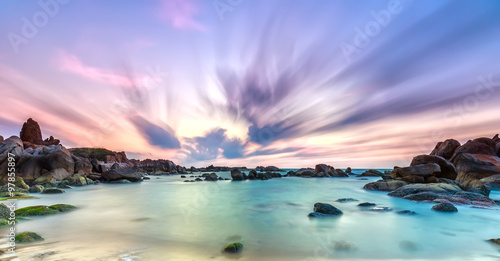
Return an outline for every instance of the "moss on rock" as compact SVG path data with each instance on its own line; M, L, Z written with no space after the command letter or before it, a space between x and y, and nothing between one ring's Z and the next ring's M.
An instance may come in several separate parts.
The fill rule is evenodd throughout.
M9 192L4 192L0 193L0 201L2 201L14 199L30 199L35 198L34 196L30 196L29 194L21 192L13 192L12 194Z
M17 216L21 217L28 216L39 216L55 214L70 211L76 209L76 207L71 205L63 204L55 204L57 205L47 206L43 205L33 206L22 208L15 211L16 215Z
M15 242L20 244L31 243L45 240L41 237L41 236L33 232L25 232L20 234L15 237Z
M0 219L0 227L8 226L9 224L9 220L5 219L1 218L3 219Z
M243 247L242 243L238 242L230 244L224 248L224 252L229 253L237 253L241 251Z

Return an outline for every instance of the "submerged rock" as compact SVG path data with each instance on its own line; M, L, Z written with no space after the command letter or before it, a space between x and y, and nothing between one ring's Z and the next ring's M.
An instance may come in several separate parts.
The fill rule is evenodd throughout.
M326 203L316 203L314 206L314 212L313 212L308 215L309 217L322 218L336 216L342 215L343 213L342 211L331 205Z
M333 243L332 248L336 251L350 252L356 250L357 250L357 246L353 243L351 242L341 241L337 241Z
M35 242L42 241L45 239L33 232L25 232L20 234L15 237L15 242L20 244L31 243Z
M488 242L490 242L498 246L500 246L500 238L496 238L498 239L489 239Z
M340 198L342 199L337 199L336 202L344 203L349 202L355 202L359 201L359 200L352 198Z
M64 193L66 192L62 189L58 188L44 188L42 192L40 193L45 194L59 194Z
M377 205L375 203L365 202L363 203L358 204L358 207L372 207Z
M445 202L441 203L439 203L433 206L431 209L436 211L443 212L458 212L458 210L453 204Z
M42 205L26 207L15 210L15 212L16 216L20 217L31 216L39 216L48 215L66 212L76 209L76 207L71 205L63 204L55 204L57 205L48 206Z
M233 254L238 253L242 250L243 246L243 244L239 242L234 243L230 244L224 248L224 252Z
M397 214L402 215L417 215L417 213L413 211L407 210L404 210L396 212Z

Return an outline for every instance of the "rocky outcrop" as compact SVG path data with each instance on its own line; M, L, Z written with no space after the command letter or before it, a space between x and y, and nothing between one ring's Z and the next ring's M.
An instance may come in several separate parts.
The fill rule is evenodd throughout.
M425 164L435 163L438 164L441 170L439 173L435 173L435 177L440 178L445 178L454 180L457 176L457 171L454 165L449 161L444 158L445 157L430 155L421 155L414 157L410 165L411 166L415 166Z
M243 173L237 168L233 168L235 169L231 170L231 177L233 181L241 181L247 179L247 176Z
M142 181L142 174L135 171L135 170L128 168L113 167L108 171L106 171L101 174L102 179L107 182L111 182L121 180L127 180L131 182L135 182Z
M463 190L459 186L455 185L439 183L434 183L432 184L410 184L403 186L388 194L388 195L396 197L402 197L423 192L430 192L438 194L452 195Z
M360 175L360 176L375 177L380 177L384 176L384 173L381 172L377 170L373 169L368 169L370 170L367 170Z
M15 136L11 136L11 137L3 141L0 145L0 182L6 182L8 177L8 173L9 165L8 167L9 159L9 154L13 154L15 160L17 164L24 152L24 147L21 139Z
M443 142L439 142L435 147L433 151L429 154L431 155L443 157L445 159L449 160L454 154L458 147L462 146L461 145L457 140L452 139L448 139Z
M254 169L257 171L263 172L268 171L280 171L282 170L275 166L269 166L265 167L261 166L258 166Z
M463 153L455 158L454 162L458 173L457 177L457 181L464 182L468 180L477 180L485 178L494 175L500 174L500 158L496 156L492 155L476 154Z
M20 134L20 139L23 141L29 142L35 144L39 144L43 141L42 136L42 135L39 124L31 118L29 118L23 125Z
M457 149L454 154L450 160L456 167L457 165L457 159L460 155L465 153L472 154L478 154L496 156L498 155L494 152L495 148L494 142L491 140L493 139L483 138L479 138L468 142L458 148Z
M438 182L435 176L441 173L441 169L439 165L435 163L431 163L429 164L425 164L407 167L401 168L395 168L391 173L392 178L396 179L400 178L405 181L413 183L434 183Z

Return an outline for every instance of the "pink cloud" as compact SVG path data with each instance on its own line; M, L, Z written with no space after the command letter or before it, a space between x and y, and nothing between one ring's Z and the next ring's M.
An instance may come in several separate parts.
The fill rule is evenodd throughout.
M160 17L165 20L169 21L173 27L177 28L186 29L192 29L201 31L205 31L205 27L194 19L194 16L199 13L199 8L196 3L191 0L161 0L162 8L160 12Z

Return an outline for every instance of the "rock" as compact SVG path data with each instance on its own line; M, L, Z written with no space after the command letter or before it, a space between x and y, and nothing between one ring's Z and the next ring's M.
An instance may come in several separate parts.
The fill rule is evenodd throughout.
M500 174L500 158L496 156L476 154L463 153L456 157L454 163L457 169L458 174L456 180L460 182L464 182L468 180L477 180L485 178L491 176L495 175Z
M14 183L14 185L20 188L27 189L31 188L24 182L24 181L22 177L16 177L16 179Z
M84 174L88 174L92 173L93 169L93 165L88 158L79 157L74 155L72 155L72 158L74 162L74 173L79 173L81 170Z
M32 185L34 186L30 187L28 191L30 192L28 193L39 193L43 191L44 187L40 185Z
M43 140L39 124L31 118L29 118L23 125L20 133L20 137L22 141L26 141L31 143L38 144L42 143Z
M216 173L210 173L209 175L205 177L205 181L217 181L218 179L218 177Z
M358 207L372 207L377 205L375 203L365 202L363 203L358 204Z
M407 251L408 252L414 252L418 250L418 248L416 244L410 241L402 241L399 243L399 247L403 250Z
M248 175L248 179L251 180L255 180L257 175L257 172L255 170L251 170Z
M365 176L374 177L380 176L380 177L384 176L384 173L381 172L377 170L371 169L370 169L366 171L361 174L361 176Z
M75 174L65 179L68 183L68 185L73 186L83 186L88 185L88 181L87 181L86 177L85 177L81 175L82 173L78 174Z
M345 171L346 173L350 175L351 173L352 175L352 171L351 167L348 167Z
M448 160L453 156L458 147L462 146L461 145L457 140L452 139L448 139L443 142L439 142L431 153L430 155L439 156L444 158Z
M472 154L480 154L493 156L497 156L494 150L494 147L487 145L487 143L480 141L477 139L473 141L469 141L457 149L454 154L450 160L454 165L458 168L456 160L460 155L465 153Z
M119 180L115 180L108 182L111 184L128 184L132 183L132 182L126 179L117 179Z
M328 215L341 215L343 214L342 211L331 205L326 203L315 203L314 206L314 212L320 213Z
M33 232L26 232L19 234L16 236L15 237L15 242L18 244L24 244L36 242L45 240L42 237L37 234Z
M71 211L77 209L76 207L71 205L65 204L57 204L55 205L47 206L43 205L33 206L26 207L15 210L16 217L38 216L50 215L60 213Z
M244 180L244 174L238 169L236 168L231 170L231 177L233 181L240 181Z
M0 145L0 182L6 182L8 177L7 172L8 174L9 153L15 155L13 158L17 164L24 152L24 148L23 143L21 139L15 136L11 136L11 137L3 141Z
M45 194L59 194L64 193L66 192L62 189L56 188L44 188L42 192L40 193Z
M57 187L57 188L64 189L71 189L74 188L70 186L66 183L60 183Z
M459 186L455 185L440 183L432 183L430 184L409 184L401 187L388 194L389 196L400 197L404 197L408 195L415 194L422 192L432 192L438 194L450 195L463 190Z
M317 174L321 173L323 174L319 176L327 176L331 168L334 168L330 166L325 164L319 164L315 166L315 173Z
M241 251L243 247L242 243L238 242L230 244L229 245L225 247L223 251L227 253L235 254L241 252Z
M330 171L329 174L332 177L349 177L347 173L346 173L340 169L334 169Z
M392 178L396 179L400 178L411 183L424 183L427 177L435 176L441 173L441 169L439 165L435 163L431 163L429 164L425 164L407 167L401 168L395 168L391 173Z
M403 198L408 200L419 201L432 201L441 197L441 195L436 193L430 192L419 192L421 193L412 194L404 196Z
M4 141L3 135L2 137L0 134L0 143Z
M336 202L344 203L349 202L355 202L359 201L359 200L351 198L340 198L342 199L337 199Z
M332 248L336 251L350 252L353 251L357 250L357 246L353 243L351 242L341 241L337 241L333 243Z
M484 207L488 208L495 207L497 205L495 201L481 194L477 193L462 191L463 192L458 192L453 195L446 195L442 196L442 199L438 199L433 202L442 203L451 203L465 205L472 205L478 207Z
M204 181L200 178L196 178L195 181Z
M458 210L453 204L449 203L439 203L435 205L430 209L441 212L457 212Z
M9 219L11 211L10 210L5 204L0 203L0 219Z
M56 183L56 178L52 176L48 175L44 175L36 179L33 183L35 185L43 185L54 186Z
M103 172L101 175L103 180L109 182L126 179L127 180L131 182L137 182L142 180L142 174L132 169L128 168L115 168L108 171ZM116 163L112 166L117 165Z
M479 180L467 180L461 184L461 188L466 191L471 192L478 193L488 197L490 193L490 189L486 186Z
M415 157L414 157L410 165L411 166L415 166L425 164L435 163L439 165L441 170L439 173L435 173L436 178L446 178L454 180L457 176L457 171L454 165L450 162L444 158L440 156L426 155L420 155Z
M496 147L495 145L495 150L498 157L500 157L500 142L497 142Z
M410 184L408 182L400 180L390 180L386 181L382 180L378 180L380 181L373 182L366 184L363 188L367 190L378 191L393 191L399 188L408 184Z
M417 213L413 211L407 210L404 210L396 212L397 214L402 215L411 215L409 216L413 215L417 215Z
M488 240L489 242L494 244L498 246L500 246L500 238L496 238L498 239L490 239Z
M498 175L494 175L484 178L483 177L480 181L491 190L494 190L499 191L500 189L500 174L496 174Z

